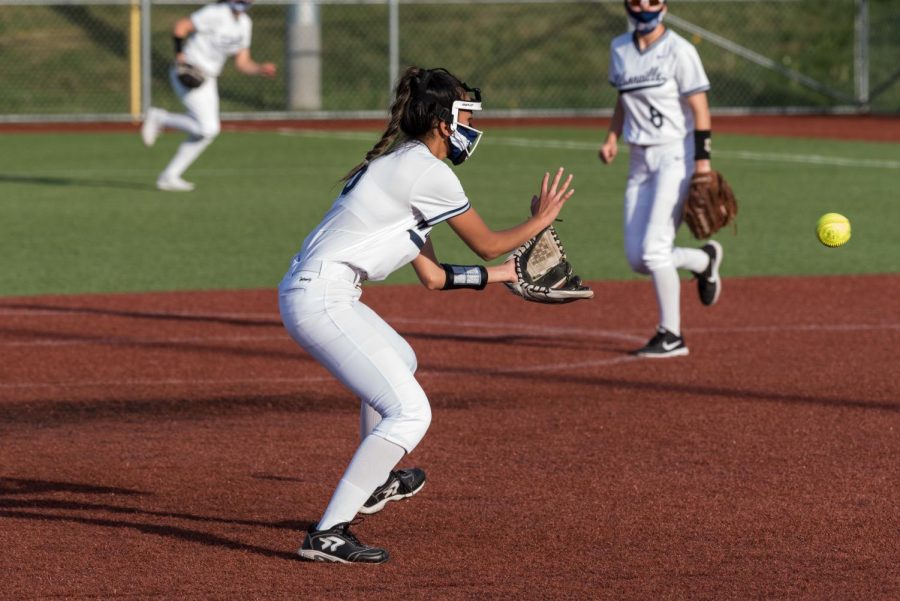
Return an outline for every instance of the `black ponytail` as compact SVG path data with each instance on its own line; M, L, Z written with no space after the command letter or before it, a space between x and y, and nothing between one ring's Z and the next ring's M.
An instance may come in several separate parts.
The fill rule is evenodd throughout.
M340 181L348 181L371 161L391 151L399 144L408 139L415 139L429 132L441 121L450 122L452 118L450 110L454 101L464 97L466 93L465 85L445 69L441 68L428 70L413 66L408 68L398 82L396 87L388 124L381 138L366 155L364 160L348 172Z

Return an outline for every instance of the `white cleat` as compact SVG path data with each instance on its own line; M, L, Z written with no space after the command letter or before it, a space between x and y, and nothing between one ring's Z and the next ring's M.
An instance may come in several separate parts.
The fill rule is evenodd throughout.
M157 189L164 191L191 191L195 188L194 184L186 181L181 178L160 177L157 181L156 184Z
M166 110L150 107L147 112L141 130L141 134L142 140L145 146L150 147L154 145L159 135L162 128L162 124L166 114Z

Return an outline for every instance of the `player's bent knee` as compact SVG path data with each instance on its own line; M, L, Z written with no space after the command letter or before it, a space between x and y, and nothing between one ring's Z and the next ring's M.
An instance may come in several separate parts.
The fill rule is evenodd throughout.
M411 452L420 442L430 426L432 415L429 403L423 394L421 399L410 399L404 402L400 411L384 416L373 432L393 442L405 448L407 452Z
M430 426L432 416L430 406L427 402L414 414L408 417L407 422L407 426L409 430L407 437L409 439L411 447L417 446L424 436Z
M657 270L667 268L673 265L673 261L671 252L664 253L658 252L654 252L650 253L645 253L642 258L642 262L646 269L645 273L650 273Z
M641 254L633 255L629 254L627 258L629 265L633 272L648 275L650 271Z
M212 124L201 124L200 130L200 134L201 138L210 142L218 136L221 131L221 126L217 123Z

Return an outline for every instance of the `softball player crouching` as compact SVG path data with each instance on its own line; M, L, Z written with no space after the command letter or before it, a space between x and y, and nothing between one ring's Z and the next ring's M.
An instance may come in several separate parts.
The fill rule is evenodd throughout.
M622 135L630 146L629 169L624 201L624 236L626 257L635 272L652 275L659 311L659 325L655 334L644 347L633 352L637 355L654 358L688 355L688 348L681 333L679 268L689 270L696 276L701 303L712 306L718 299L722 288L719 273L724 251L718 242L711 241L699 249L674 246L676 232L681 222L683 203L693 173L710 171L711 121L706 92L710 86L697 51L689 42L662 24L667 9L666 0L625 0L625 8L636 30L615 38L611 44L609 81L620 91L608 134L598 153L603 163L610 164L617 154L617 141Z
M178 79L175 65L170 71L170 84L187 110L187 114L177 114L153 107L148 109L141 131L142 139L146 146L153 146L163 128L178 129L188 134L188 138L180 145L173 158L159 176L156 183L157 188L164 191L192 191L195 185L185 180L181 176L220 133L219 100L217 80L228 57L235 56L235 67L244 74L274 77L277 69L273 63L257 63L250 56L252 21L246 13L254 0L223 0L217 3L208 5L195 12L188 18L179 19L173 26L176 64L185 63L192 65L205 76L198 87L188 88Z
M281 320L293 339L361 399L361 442L318 523L308 530L298 554L316 561L381 563L388 560L387 550L360 542L348 527L357 513L376 513L388 502L415 495L425 484L425 472L417 468L392 471L403 456L419 444L431 422L429 400L414 375L417 365L415 353L408 343L361 300L361 282L382 279L410 261L422 284L431 290L482 289L489 283L516 281L512 261L496 266L439 264L429 236L433 227L445 221L472 250L486 261L508 253L549 226L572 194L570 176L561 183L563 169L558 170L551 184L545 173L540 194L532 200L532 218L508 230L492 231L470 204L458 178L444 160L461 165L475 150L482 133L473 127L472 112L481 109L480 90L470 88L444 69L409 68L397 83L388 128L363 161L345 176L345 187L321 223L307 237L279 286Z

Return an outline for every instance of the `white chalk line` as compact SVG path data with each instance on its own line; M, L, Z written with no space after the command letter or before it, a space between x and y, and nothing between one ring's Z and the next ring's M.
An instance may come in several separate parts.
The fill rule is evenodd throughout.
M807 154L779 153L767 153L751 151L716 149L716 156L742 160L772 162L787 162L823 166L860 167L882 169L900 169L900 161L885 159L864 159L848 157ZM548 148L552 149L596 152L600 146L600 141L591 142L551 139L537 139L496 136L492 137L486 136L481 143L489 146L493 145L528 148ZM366 140L373 140L377 137L370 133L360 132L330 132L321 130L291 129L282 129L278 132L284 135L295 135L303 137L317 137L331 139L359 141ZM621 144L622 150L627 153L627 144Z

